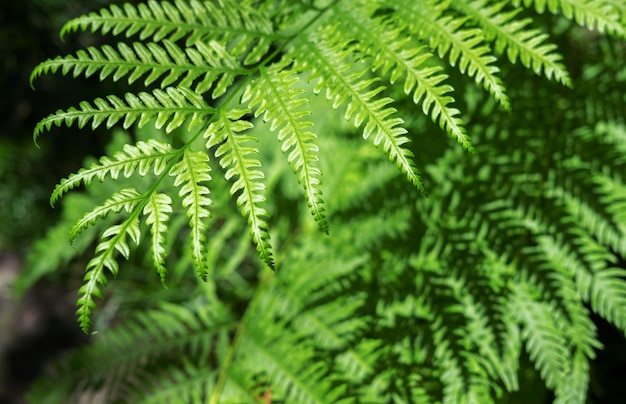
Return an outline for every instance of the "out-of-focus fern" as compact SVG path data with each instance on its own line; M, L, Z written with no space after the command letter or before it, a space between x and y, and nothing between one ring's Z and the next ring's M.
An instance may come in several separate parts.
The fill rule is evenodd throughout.
M602 348L590 313L594 313L626 333L626 283L619 259L626 257L626 160L624 7L613 1L323 1L177 1L111 7L67 23L63 34L80 29L121 37L121 43L46 61L34 70L33 79L50 72L143 84L147 89L121 97L113 95L53 114L38 125L34 137L56 125L141 127L136 144L120 144L113 152L64 179L53 192L52 203L79 185L103 191L91 194L96 206L67 228L83 249L86 239L96 245L79 296L79 322L89 330L96 297L104 296L104 313L113 312L120 325L97 336L94 343L72 353L33 388L33 402L59 401L99 394L114 402L445 402L496 402L514 397L520 389L550 389L558 403L585 403L596 351ZM153 266L159 273L143 286L144 272L120 271L121 266ZM111 290L103 290L107 271L120 278ZM462 147L425 132L444 131ZM159 287L169 277L177 281L165 292ZM301 210L298 195L303 192L309 209ZM527 378L534 367L538 382Z

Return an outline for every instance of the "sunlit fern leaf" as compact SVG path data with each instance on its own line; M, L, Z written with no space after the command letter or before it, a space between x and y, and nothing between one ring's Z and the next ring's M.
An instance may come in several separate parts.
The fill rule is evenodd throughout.
M31 74L31 87L36 78L46 73L54 73L60 69L63 75L90 77L99 71L99 79L103 80L109 77L116 82L127 76L129 85L145 76L144 85L148 86L157 81L162 89L177 82L177 87L193 88L196 93L204 93L219 79L225 83L218 86L220 90L214 96L223 94L224 88L231 84L236 75L244 74L248 71L241 67L238 61L215 42L205 43L199 42L183 50L170 40L163 40L162 44L134 42L131 46L123 42L117 43L117 49L109 45L104 45L100 48L90 47L85 50L79 50L75 55L61 56L46 61L38 65Z
M335 109L347 102L345 117L358 127L364 124L363 137L372 141L377 146L382 143L383 150L415 187L423 191L423 184L412 158L412 152L404 146L409 140L405 135L407 131L402 127L403 120L399 118L389 118L397 111L388 105L393 101L387 97L377 97L384 90L384 86L372 87L378 80L364 78L368 69L354 72L350 71L351 64L348 59L353 51L342 38L336 27L329 26L326 33L314 39L315 43L300 36L295 52L291 56L294 60L294 70L307 72L309 81L315 83L314 92L324 91L327 98Z
M200 277L204 279L206 275L205 253L206 233L208 227L206 221L210 214L208 208L212 203L209 188L202 184L211 181L210 170L207 153L200 151L196 152L185 150L181 160L172 167L169 174L175 177L174 186L179 188L179 195L182 199L183 208L185 208L191 230L190 238L194 265Z
M485 39L489 41L495 41L495 50L499 53L505 53L510 61L514 64L518 58L525 67L532 68L535 73L539 74L543 71L546 77L555 79L565 85L572 87L570 75L561 62L562 56L555 52L556 45L547 42L548 35L538 29L528 28L533 21L529 18L521 19L517 17L522 10L518 9L506 10L505 8L509 2L505 1L493 4L488 4L483 0L469 2L452 2L453 6L461 10L477 22L484 31Z
M265 185L258 180L264 179L264 173L260 170L261 162L253 156L258 154L258 150L245 144L256 139L244 132L253 127L252 123L239 119L248 111L242 110L234 110L227 112L221 111L216 121L210 125L203 135L207 140L206 146L209 150L216 145L215 155L219 160L220 165L226 170L225 179L233 181L230 191L232 196L238 195L236 201L243 215L248 221L251 236L263 261L269 267L275 270L275 265L268 230L268 226L264 218L267 214L266 210L259 205L267 200L264 195Z
M56 186L51 196L50 202L53 207L57 200L70 190L82 184L88 185L95 179L102 181L107 177L116 179L121 175L127 178L136 172L140 175L145 175L151 171L156 175L162 174L171 159L175 157L177 152L168 144L152 139L146 142L140 141L135 145L126 144L122 151L114 153L112 157L105 156L100 158L99 162L93 164L88 168L84 168L64 179Z
M304 90L293 88L299 79L295 72L282 64L274 65L268 69L260 69L259 78L248 85L242 97L242 102L247 103L254 112L255 116L262 116L265 121L270 123L270 130L278 132L278 139L282 144L281 150L288 154L288 160L292 167L305 191L305 196L313 217L324 232L328 233L328 224L325 217L325 210L320 187L322 174L320 170L316 165L319 150L316 142L317 136L308 129L314 125L306 117L310 115L310 111L302 107L309 102L303 95Z
M143 215L146 216L146 223L150 228L150 232L152 236L151 248L153 259L153 264L160 276L162 284L166 285L166 279L167 271L165 267L165 256L166 256L164 235L168 229L168 225L169 215L172 211L171 203L172 201L168 195L160 193L151 193L149 198L143 209Z
M134 243L138 244L140 240L140 233L138 213L136 209L131 216L120 224L111 226L105 230L100 241L95 250L97 255L90 260L86 267L86 273L83 279L83 283L78 292L80 296L77 302L78 309L76 313L78 316L79 325L83 331L89 332L92 324L92 310L95 306L94 297L102 298L102 294L100 290L100 285L104 286L107 282L105 273L105 269L109 270L113 276L116 276L119 270L119 266L116 255L118 253L127 259L130 257L130 248L126 237L129 236Z
M70 243L76 238L80 232L89 226L94 224L97 220L105 217L112 213L118 213L123 210L129 215L135 207L145 199L143 195L133 188L124 188L111 196L103 205L96 207L84 215L72 228L69 234Z
M237 57L247 52L246 63L256 63L266 51L275 37L270 22L252 8L231 0L221 0L213 2L175 0L174 2L149 0L136 6L128 3L121 7L114 5L72 20L65 24L61 31L61 36L77 30L99 31L103 34L111 33L116 36L123 34L128 38L138 34L141 41L151 38L156 42L166 39L177 41L184 38L187 45L202 41L214 40L228 45L229 52Z
M453 66L458 65L460 72L474 78L475 82L485 88L507 111L510 107L503 83L497 74L500 70L493 64L496 60L487 46L481 29L471 28L463 28L468 18L455 18L449 15L443 15L442 12L445 8L445 2L439 5L431 4L433 2L427 1L422 3L414 3L404 4L400 2L395 5L399 10L409 6L413 13L400 12L396 14L409 28L414 33L421 39L427 42L432 49L443 59L447 53L449 63Z
M156 89L151 93L141 92L139 94L127 93L124 100L114 95L110 95L105 99L97 98L93 101L93 105L86 101L81 102L78 109L73 107L65 111L60 110L44 119L37 124L34 133L35 142L43 130L49 130L53 125L58 126L65 125L70 126L76 123L79 128L84 128L91 120L91 128L95 129L103 124L109 129L123 119L123 128L129 128L132 124L140 128L156 118L155 127L164 129L168 133L183 125L188 118L190 128L202 122L207 114L211 114L216 110L207 105L200 95L186 88L169 87L164 90Z
M602 33L607 32L614 35L625 37L626 31L620 20L620 15L613 7L602 0L511 0L512 6L518 6L523 3L527 7L534 7L539 13L543 13L547 8L550 12L555 14L560 12L567 18L575 21L580 25L592 29L596 29Z

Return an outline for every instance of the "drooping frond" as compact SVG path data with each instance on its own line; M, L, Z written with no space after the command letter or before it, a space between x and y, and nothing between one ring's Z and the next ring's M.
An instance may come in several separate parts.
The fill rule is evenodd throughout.
M182 204L188 218L191 231L190 238L195 268L201 278L204 278L206 274L206 266L204 261L207 225L206 221L210 214L208 207L213 203L209 196L210 190L205 184L211 180L210 169L207 152L191 152L186 150L183 155L180 161L173 166L169 173L170 175L175 177L174 186L180 187L179 195L182 199Z
M364 124L363 137L369 139L377 146L382 143L383 150L388 156L418 189L423 190L423 185L417 169L412 159L412 152L404 146L409 140L405 135L407 131L402 127L403 120L399 118L389 118L397 111L388 105L393 101L387 97L377 97L384 89L383 85L372 87L378 82L376 78L364 78L368 70L350 71L350 56L352 50L342 38L336 27L327 27L328 33L315 38L313 42L299 37L296 54L291 56L294 60L294 69L308 73L310 82L315 82L314 92L325 91L326 98L332 102L333 109L347 103L345 118L358 127Z
M122 120L123 128L129 128L132 124L140 128L156 117L155 127L159 128L163 127L168 133L181 126L189 117L189 128L201 123L207 114L212 114L215 110L207 105L200 95L184 87L169 87L164 90L156 89L151 93L143 92L136 95L132 93L127 93L124 100L114 95L110 95L105 99L97 98L93 101L93 105L86 101L81 102L77 108L72 107L65 111L60 110L44 119L37 124L34 133L35 142L43 130L49 130L53 126L59 126L63 124L70 126L76 123L79 128L84 128L91 120L91 128L95 129L104 123L107 128L110 128Z
M103 34L111 33L116 36L123 34L127 37L138 35L141 41L151 38L155 43L167 39L173 42L184 38L187 46L201 41L206 42L214 41L228 45L228 52L237 57L247 52L246 63L256 63L266 51L274 38L271 25L267 19L252 8L231 0L221 0L214 2L206 2L195 0L186 1L180 0L159 2L155 0L149 0L136 6L128 3L121 7L114 5L72 20L65 24L61 31L61 36L77 30L99 31Z
M223 112L217 117L217 121L210 125L204 134L207 141L206 145L208 149L216 146L215 155L219 160L221 166L226 170L225 179L233 181L230 191L231 196L237 195L237 204L248 221L251 236L264 263L274 270L275 265L270 243L267 223L264 218L267 214L266 210L259 205L267 200L264 195L265 185L259 181L265 177L260 168L262 163L254 156L258 154L258 150L246 144L256 139L245 132L254 126L251 123L240 119L247 111L243 110L235 110L227 113Z
M452 2L453 6L461 10L477 22L484 31L485 39L489 41L495 41L495 50L499 53L505 53L510 61L514 64L518 58L525 67L532 68L534 72L538 74L542 72L549 78L553 77L558 81L570 87L572 83L569 74L561 62L562 57L556 51L556 45L546 42L548 35L537 29L529 28L532 23L530 18L521 19L517 18L521 9L504 10L508 3L504 1L490 5L483 0L469 2Z
M304 188L307 202L314 218L324 232L328 233L328 224L324 215L325 210L320 187L322 173L316 165L319 149L315 143L316 135L308 129L314 125L304 118L310 115L310 111L302 107L309 102L302 96L305 90L299 90L293 87L299 81L295 72L282 65L275 65L268 69L261 69L259 78L248 85L242 97L242 102L247 103L254 110L255 116L262 116L265 121L270 123L270 130L274 131L278 130L278 139L282 144L281 150L288 154L288 160L296 173L299 181Z
M50 202L53 207L57 200L70 190L82 184L88 185L95 179L102 181L108 177L116 179L121 175L127 178L136 173L143 176L152 171L155 175L159 175L165 170L170 160L177 154L170 145L151 139L146 142L140 141L135 145L128 144L124 146L123 151L115 152L112 157L105 156L100 159L98 163L94 163L88 168L84 168L64 179L56 186L51 196Z

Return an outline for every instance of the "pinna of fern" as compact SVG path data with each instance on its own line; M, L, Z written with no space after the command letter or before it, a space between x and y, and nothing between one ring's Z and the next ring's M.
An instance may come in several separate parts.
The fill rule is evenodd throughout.
M131 252L127 237L136 243L140 242L136 229L142 216L152 229L154 264L164 279L166 273L160 232L166 231L167 216L180 209L188 214L196 270L202 277L207 273L203 261L205 220L210 214L211 169L216 170L213 158L223 170L224 177L233 182L230 192L246 221L262 262L272 268L276 267L264 202L264 176L257 150L249 145L255 139L246 133L254 124L244 119L244 110L271 121L270 130L275 131L301 185L312 214L322 230L328 231L321 188L323 173L319 167L316 134L305 117L319 113L305 107L313 93L323 92L333 109L341 107L346 118L386 154L414 186L423 191L423 182L408 145L411 136L386 87L399 84L421 110L469 151L474 151L458 109L453 106L455 90L448 82L447 66L455 66L491 95L507 110L510 106L490 44L514 62L519 58L525 66L568 84L568 77L546 35L529 25L512 26L515 9L499 3L483 13L484 2L425 2L399 1L330 2L320 9L301 1L287 7L286 3L252 2L179 0L158 2L151 0L139 5L112 6L69 21L62 30L62 34L84 29L121 39L116 46L105 45L43 62L32 71L31 82L44 73L57 72L75 77L99 74L100 80L143 82L145 91L127 93L123 98L111 95L59 111L42 120L35 129L34 139L53 126L70 125L141 127L151 122L169 132L184 127L195 132L191 140L159 159L168 163L146 170L156 155L147 154L113 162L105 160L101 167L88 168L60 183L51 201L83 182L79 180L88 172L133 174L136 167L143 167L141 174L154 176L153 185L140 192L140 200L125 211L128 216L120 223L105 232L86 274L79 302L80 322L87 330L94 297L106 281L104 270L117 274L117 254L127 258ZM573 6L567 1L549 3L550 12L560 11L577 22L603 32L622 35L615 22L620 10L588 1ZM181 207L171 206L159 189L172 174L183 200ZM300 76L314 84L311 90L296 90ZM205 137L207 147L198 149L194 140ZM535 2L536 11L543 12L543 2ZM118 211L99 208L103 215ZM189 169L203 174L190 177Z

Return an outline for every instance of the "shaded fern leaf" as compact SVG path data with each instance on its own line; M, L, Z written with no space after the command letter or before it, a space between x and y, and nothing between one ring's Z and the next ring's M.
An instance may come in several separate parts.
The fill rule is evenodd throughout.
M605 32L622 37L626 37L626 30L620 18L621 16L612 6L601 0L512 0L511 3L514 7L523 4L527 7L534 7L537 12L541 13L545 12L546 8L552 13L562 13L567 19L574 20L580 25L592 29L597 29L601 34Z
M253 127L252 123L239 119L248 111L242 110L233 110L228 112L221 111L216 121L210 125L204 133L207 149L217 146L214 153L220 164L226 170L225 175L226 180L234 180L229 192L233 196L238 195L236 201L243 215L248 221L250 228L250 234L263 262L270 268L275 269L275 265L268 230L268 226L264 218L267 214L266 210L259 205L267 200L264 195L266 187L260 180L264 178L264 173L260 170L261 162L252 156L259 154L257 149L245 144L256 139L252 136L242 133Z
M453 2L454 7L469 15L472 19L478 23L483 30L486 41L495 41L495 50L499 53L505 53L510 61L514 63L519 59L524 66L533 70L537 74L544 73L546 77L555 79L568 87L572 86L571 77L561 62L562 56L555 52L556 45L546 42L549 36L538 29L528 28L533 21L529 18L517 18L522 9L504 10L509 2L505 1L493 4L488 4L483 0L469 2Z
M522 324L522 336L526 341L526 347L532 360L549 388L559 387L569 383L566 376L566 368L571 359L566 340L558 330L558 326L551 314L552 310L545 303L535 301L539 296L533 297L519 285L519 289L513 295L515 299L519 298L515 305L517 309L516 315Z
M164 235L168 229L168 225L169 215L172 211L171 203L172 201L168 195L160 193L151 193L148 200L143 209L143 213L146 217L146 223L150 228L150 232L152 236L151 248L153 259L153 264L160 276L162 283L165 287L167 271L165 267L165 258L166 252L164 247L165 243Z
M122 151L115 152L112 157L105 156L100 158L99 162L93 164L88 168L82 168L76 173L60 181L52 193L50 203L53 207L57 200L70 190L82 184L88 185L95 179L102 181L107 177L116 179L121 175L127 178L136 172L142 176L147 175L151 171L156 175L161 174L165 169L172 158L176 156L176 151L168 144L152 139L146 142L141 141L134 145L126 144Z
M401 2L394 5L399 11L396 15L409 27L410 31L416 34L421 39L428 42L429 46L442 58L448 53L448 61L451 66L457 65L460 72L474 78L475 82L485 88L507 111L511 108L503 83L497 74L500 70L493 64L496 60L485 43L482 29L472 28L463 29L467 18L455 18L451 16L442 14L446 6L445 2L436 6L433 1L426 1L422 3L409 2L405 5ZM405 7L411 8L412 13L400 12Z
M44 74L54 73L60 69L63 75L82 76L89 77L100 71L98 78L102 81L109 77L116 82L127 76L129 85L144 76L143 85L148 86L159 80L161 89L176 83L179 88L193 88L196 93L204 93L219 79L214 96L222 95L225 90L233 81L235 76L246 73L246 69L242 68L237 60L214 41L208 43L198 42L192 46L182 49L172 41L163 40L161 44L136 42L131 45L121 42L117 44L117 49L109 45L105 45L100 48L90 47L85 50L79 50L76 55L61 56L43 62L32 71L30 79L32 86L35 79Z
M185 208L191 230L190 238L194 265L201 279L205 278L207 269L204 258L205 253L206 233L208 227L206 221L210 214L208 207L213 203L209 196L210 192L208 187L202 184L211 181L210 168L206 152L194 152L185 150L181 160L175 164L169 172L170 175L175 177L174 186L179 188L179 195L182 199L183 208Z
M242 97L242 102L247 103L254 110L255 116L262 116L265 121L270 123L270 130L274 131L278 130L278 140L282 143L281 150L288 154L288 160L297 175L298 180L304 189L307 202L314 218L322 230L328 234L328 224L325 217L325 210L320 187L322 173L316 165L319 149L315 142L317 136L308 129L313 126L312 122L303 119L310 115L310 111L301 107L309 102L306 98L302 97L304 90L295 89L294 85L299 81L293 70L287 68L284 63L272 65L269 69L260 69L260 77L249 84Z
M349 57L354 51L342 37L336 26L327 26L324 33L315 37L313 42L302 37L298 38L297 45L289 56L294 60L294 70L309 73L309 82L315 82L314 92L325 90L326 98L332 102L333 109L347 103L345 118L353 123L356 128L365 123L362 134L365 139L370 139L377 146L382 143L383 150L414 186L423 191L423 184L413 159L413 153L404 145L410 140L404 135L408 132L401 126L404 121L400 118L389 118L397 111L389 105L393 99L378 96L384 90L384 86L372 87L378 80L364 78L368 69L351 72Z
M271 24L264 16L256 12L253 8L232 0L221 0L214 2L206 2L195 0L186 1L180 0L159 2L154 0L149 0L136 6L128 3L121 7L114 5L72 20L65 24L61 31L61 36L77 30L99 31L103 34L111 33L116 36L123 34L128 38L137 34L141 41L151 38L155 43L167 38L173 42L184 38L187 46L201 41L206 42L213 40L228 45L228 52L236 56L247 53L246 63L256 63L269 47L274 37Z
M90 260L86 267L86 273L83 279L83 283L78 292L80 296L77 301L78 309L76 313L78 316L79 325L84 332L89 332L92 322L91 318L92 314L92 310L95 306L94 297L102 298L102 294L100 290L100 285L104 286L107 282L105 273L105 269L109 270L113 276L116 276L119 270L119 265L116 257L116 253L120 253L127 260L130 256L130 248L127 239L127 235L137 245L140 240L139 218L136 212L120 224L112 226L106 229L102 235L102 239L96 247L96 256Z
M189 118L189 128L201 123L207 114L212 114L215 110L207 105L201 96L186 88L169 87L164 90L156 89L151 93L143 92L137 94L127 93L124 100L114 95L109 95L106 99L96 98L92 105L88 102L84 101L79 104L79 108L72 107L65 111L60 110L44 119L37 124L33 135L35 141L44 130L49 130L54 125L59 127L63 124L70 126L77 122L78 128L84 128L91 120L91 128L95 129L103 124L109 129L123 119L123 128L128 128L133 124L140 128L144 126L154 118L156 118L155 127L164 129L168 133L181 126Z
M410 37L402 27L397 18L388 23L382 20L375 22L373 30L369 25L365 26L357 19L347 18L348 23L342 28L356 32L362 43L362 50L372 58L372 70L381 70L381 74L386 74L391 69L389 81L393 84L399 79L406 75L403 88L406 95L413 94L413 102L417 105L421 105L422 111L443 129L456 138L458 142L471 152L475 151L470 142L462 120L457 117L459 111L448 106L455 100L449 95L454 90L451 86L442 84L447 78L446 74L441 73L443 69L439 66L432 65L433 55L423 50L423 46L413 46L410 41ZM507 100L503 92L501 101ZM508 106L508 101L504 104Z

